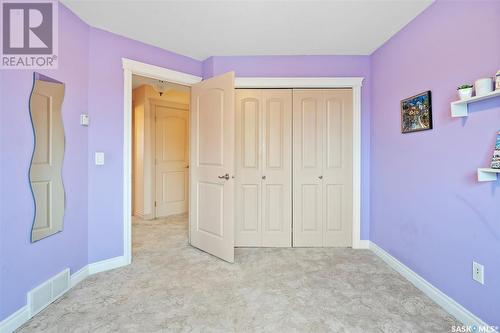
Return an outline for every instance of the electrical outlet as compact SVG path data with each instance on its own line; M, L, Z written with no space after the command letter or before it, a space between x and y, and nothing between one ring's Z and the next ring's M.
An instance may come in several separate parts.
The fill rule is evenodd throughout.
M473 279L481 284L484 284L484 266L474 261L473 262L473 270L472 275Z

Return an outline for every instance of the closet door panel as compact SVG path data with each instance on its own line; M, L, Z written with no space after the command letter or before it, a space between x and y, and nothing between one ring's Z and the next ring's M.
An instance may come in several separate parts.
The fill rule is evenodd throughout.
M352 245L352 139L352 89L332 89L324 91L325 100L324 139L325 144L323 173L324 211L324 246L348 247Z
M323 140L323 127L324 101L322 92L315 90L294 90L293 95L293 219L293 246L299 247L304 246L323 246L323 191L321 178L322 174L324 145Z
M261 246L262 240L262 230L261 226L262 210L262 197L261 178L260 174L262 165L260 149L262 133L261 132L262 94L260 90L236 90L236 193L235 245L236 246Z
M262 194L262 220L263 224L262 237L262 246L277 247L291 247L292 208L291 204L292 200L291 191L292 172L291 167L292 146L291 142L292 128L292 90L262 90L263 111L262 115L263 143Z

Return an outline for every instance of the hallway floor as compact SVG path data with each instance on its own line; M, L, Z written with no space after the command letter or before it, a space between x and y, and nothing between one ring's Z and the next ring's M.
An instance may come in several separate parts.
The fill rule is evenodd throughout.
M133 220L133 263L129 266L89 277L20 328L18 332L239 332L415 332L451 332L451 326L459 324L437 305L368 250L320 248L300 248L288 249L254 248L236 249L235 264L230 264L189 246L187 242L187 216L176 216L167 219L151 221Z

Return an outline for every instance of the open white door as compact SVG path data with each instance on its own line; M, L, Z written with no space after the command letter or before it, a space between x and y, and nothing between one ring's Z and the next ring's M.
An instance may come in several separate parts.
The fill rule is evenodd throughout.
M234 162L235 138L234 129L235 125L234 72L230 72L193 85L191 92L191 110L190 133L191 145L190 159L191 163L190 182L190 206L189 213L190 239L191 245L229 262L234 262Z

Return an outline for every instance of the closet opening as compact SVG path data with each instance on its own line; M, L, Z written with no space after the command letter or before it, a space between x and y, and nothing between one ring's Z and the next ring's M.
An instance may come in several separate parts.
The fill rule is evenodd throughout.
M236 169L235 190L235 247L353 247L353 153L353 88L336 88L332 89L236 89L235 165Z

